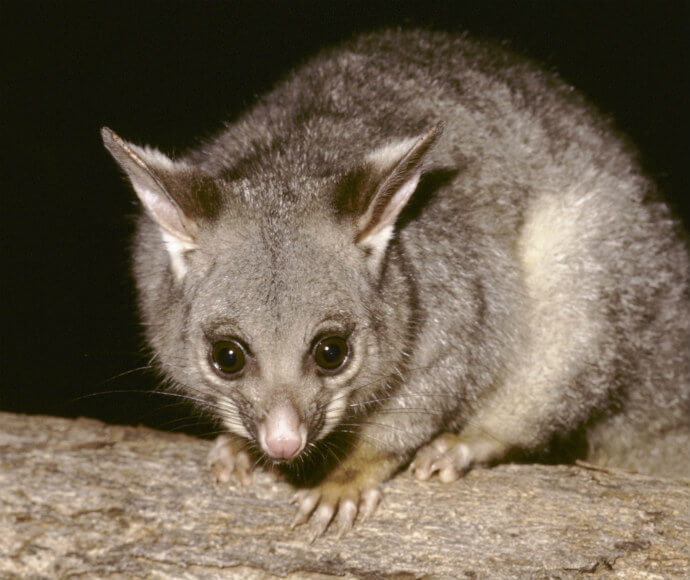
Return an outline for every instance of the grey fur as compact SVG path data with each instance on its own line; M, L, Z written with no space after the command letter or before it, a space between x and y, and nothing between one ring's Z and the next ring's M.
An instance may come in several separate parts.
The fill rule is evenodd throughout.
M154 150L134 147L104 129L104 141L137 188L154 192L141 216L134 252L134 269L148 338L162 371L175 387L202 400L234 433L255 438L257 420L277 401L289 401L308 428L310 445L322 437L326 410L337 396L345 402L338 424L393 456L401 467L422 446L444 431L459 432L473 453L468 463L499 460L512 450L541 451L557 436L587 435L586 458L599 463L661 474L690 476L687 448L690 410L690 313L688 252L667 207L655 198L654 185L642 174L629 147L569 86L528 62L492 46L439 33L388 31L364 36L320 55L296 71L216 137L173 163ZM422 177L410 202L393 209L393 238L368 239L362 217L377 199L381 209L415 171ZM313 339L323 332L349 336L352 356L341 374L320 377L309 360ZM251 361L241 378L223 379L210 368L210 342L228 336L241 336L251 351ZM425 133L429 141L408 164L401 168L400 158ZM174 238L167 251L160 231ZM374 211L368 226L383 218Z

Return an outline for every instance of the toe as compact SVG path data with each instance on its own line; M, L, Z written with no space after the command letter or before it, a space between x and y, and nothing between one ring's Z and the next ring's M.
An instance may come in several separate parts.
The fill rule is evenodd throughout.
M315 511L314 511L310 521L309 529L310 543L323 534L333 518L335 514L336 506L329 502L327 503L321 503Z
M416 479L420 481L426 481L432 476L435 471L434 467L434 462L443 454L431 444L419 449L413 461L410 466L410 468Z
M252 463L251 458L247 452L242 451L238 453L235 462L235 471L234 469L235 476L241 485L246 486L250 485L252 481Z
M316 490L301 490L295 494L298 504L298 509L291 524L291 528L294 528L308 521L309 518L314 511L320 499L320 493Z
M471 448L466 443L459 443L446 452L445 457L447 458L448 462L459 474L468 470L474 460Z
M415 478L419 481L425 481L429 479L433 473L431 467L431 463L427 464L414 466L413 467L412 471Z
M441 482L445 483L449 483L455 481L460 478L460 473L453 465L449 464L450 465L446 465L439 469L438 473L438 477Z
M347 499L340 502L340 503L337 515L337 537L340 538L346 534L353 527L358 511L357 503L351 499Z
M367 487L363 490L360 505L360 510L362 518L363 519L369 518L376 510L381 500L382 494L379 486L374 484L375 485Z

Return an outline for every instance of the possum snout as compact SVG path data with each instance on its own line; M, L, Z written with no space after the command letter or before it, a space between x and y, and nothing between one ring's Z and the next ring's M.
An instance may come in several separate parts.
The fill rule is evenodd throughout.
M293 406L288 403L284 403L275 406L268 411L258 426L258 441L263 451L272 458L279 460L289 460L294 458L304 449L307 439L307 430L305 425L300 419Z

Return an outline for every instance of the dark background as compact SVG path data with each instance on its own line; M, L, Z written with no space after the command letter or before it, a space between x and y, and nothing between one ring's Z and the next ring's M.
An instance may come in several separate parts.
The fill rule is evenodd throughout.
M468 30L474 35L507 40L509 45L556 71L590 97L639 146L643 165L656 179L687 223L690 212L688 134L689 2L450 2L142 2L137 3L11 2L0 2L1 72L0 106L2 154L2 349L0 373L0 409L20 412L94 416L115 422L145 423L168 428L185 427L188 410L171 407L168 398L145 393L157 384L154 374L135 370L148 362L142 347L128 262L128 248L136 199L101 144L98 129L105 124L133 142L153 144L172 154L217 130L223 120L232 119L289 68L320 47L361 31L386 25L419 25L452 30Z

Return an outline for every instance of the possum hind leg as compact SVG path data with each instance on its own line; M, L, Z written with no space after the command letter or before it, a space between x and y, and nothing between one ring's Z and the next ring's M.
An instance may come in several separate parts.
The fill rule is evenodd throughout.
M478 403L474 413L459 434L443 433L430 444L420 449L411 465L411 470L418 479L426 479L436 472L442 480L450 481L457 478L472 465L499 460L511 449L536 450L545 445L554 433L566 433L586 419L592 411L606 406L616 375L616 348L606 316L605 287L607 283L605 269L590 248L602 241L595 239L605 229L586 215L582 200L554 196L543 199L527 219L519 242L518 251L522 264L526 304L522 317L523 337L503 380L488 397Z

